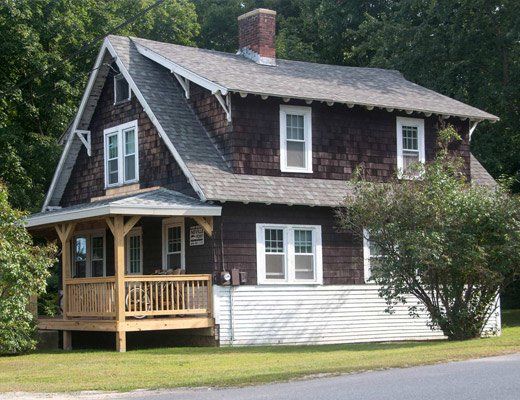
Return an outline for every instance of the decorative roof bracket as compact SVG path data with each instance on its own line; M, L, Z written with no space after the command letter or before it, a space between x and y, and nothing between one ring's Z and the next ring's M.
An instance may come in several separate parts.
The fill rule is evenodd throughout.
M470 142L473 134L473 133L477 127L477 126L480 121L478 120L470 120L469 137Z
M182 87L184 89L186 98L189 99L190 97L190 88L189 83L190 81L177 73L173 71L172 72Z
M89 157L91 156L91 132L87 130L76 130L75 132L78 137L79 137L86 149Z
M231 98L229 94L225 96L225 100L222 95L219 91L217 91L213 93L219 102L226 114L227 121L231 123Z

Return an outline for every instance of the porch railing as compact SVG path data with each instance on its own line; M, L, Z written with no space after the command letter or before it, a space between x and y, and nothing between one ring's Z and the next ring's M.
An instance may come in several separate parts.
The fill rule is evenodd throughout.
M212 288L211 275L143 275L139 276L129 276L125 277L126 287L126 295L125 299L126 315L132 317L182 315L211 314Z
M197 315L212 316L212 275L135 275L133 276L125 276L125 316L137 318L159 316L170 316ZM67 301L65 315L69 317L91 317L114 318L116 314L115 305L116 292L115 277L77 278L65 280Z
M68 317L115 317L115 277L99 278L80 278L68 279L65 281L67 294L66 296L67 302L65 315Z

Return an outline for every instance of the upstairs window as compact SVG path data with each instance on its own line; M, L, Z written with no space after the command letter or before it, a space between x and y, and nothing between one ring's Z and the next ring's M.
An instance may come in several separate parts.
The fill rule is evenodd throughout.
M424 119L397 117L397 165L399 177L409 179L418 178L418 172L410 168L413 164L426 162L425 161Z
M280 106L280 150L281 172L288 172L312 173L312 132L311 107Z
M130 100L131 94L130 87L124 76L120 72L120 74L114 76L114 104L121 103Z
M104 130L105 144L105 187L111 187L136 182L138 181L138 143L137 134L138 130L137 121L133 121L128 123Z
M257 238L257 274L259 284L282 284L301 283L322 284L322 260L321 237L321 226L257 224L256 232Z

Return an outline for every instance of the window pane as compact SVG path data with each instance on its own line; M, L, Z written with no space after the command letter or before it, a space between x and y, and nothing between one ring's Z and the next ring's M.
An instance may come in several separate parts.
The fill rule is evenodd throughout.
M107 136L108 144L108 158L110 159L117 158L118 156L118 150L117 135Z
M266 279L285 279L285 254L266 254Z
M304 168L306 167L305 146L305 142L299 142L287 141L287 167L295 167Z
M124 76L120 75L118 76L117 76L115 80L116 84L116 102L118 102L126 100L129 98L129 87L128 83L124 77Z
M103 260L92 260L92 276L95 277L102 277L103 275Z
M284 231L281 229L265 229L265 253L284 253Z
M103 244L104 241L102 236L97 236L99 237L92 237L91 242L92 240L92 259L95 260L103 260L104 255L104 251Z
M176 269L181 268L181 254L179 253L175 254L169 254L167 257L167 269Z
M140 273L141 265L141 239L140 235L134 235L129 237L129 272L133 274Z
M402 140L403 150L413 150L418 151L419 148L418 143L418 128L415 126L402 126Z
M135 157L135 153L134 155L130 155L125 157L125 181L128 181L133 180L136 178Z
M312 230L294 230L295 246L295 253L311 254L313 253L312 242Z
M300 115L293 115L287 114L286 119L287 139L299 140L304 141L304 116Z
M75 246L74 250L75 272L74 277L86 277L86 271L87 249L87 237L76 237L74 245Z
M135 152L135 132L132 128L132 130L125 131L125 155L134 154Z
M301 255L295 254L295 279L314 279L314 255Z
M415 152L403 151L403 171L409 172L410 168L410 166L419 162L419 154Z
M180 225L175 227L169 227L168 230L168 242L167 249L168 253L181 252L182 246L181 233L181 229Z

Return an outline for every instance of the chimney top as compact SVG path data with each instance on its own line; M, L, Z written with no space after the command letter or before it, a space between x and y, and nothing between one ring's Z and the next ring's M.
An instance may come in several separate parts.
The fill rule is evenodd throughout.
M239 49L238 53L254 61L259 64L266 65L276 65L275 37L276 15L276 11L259 8L246 13L238 17L239 31Z

